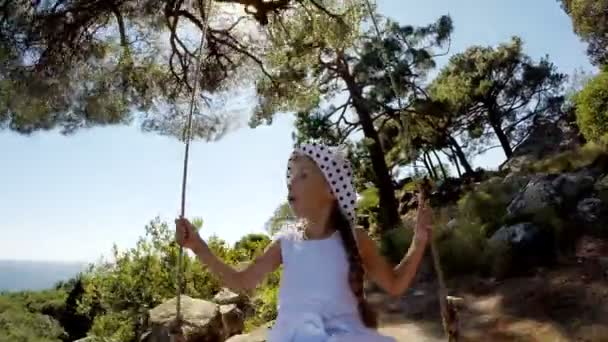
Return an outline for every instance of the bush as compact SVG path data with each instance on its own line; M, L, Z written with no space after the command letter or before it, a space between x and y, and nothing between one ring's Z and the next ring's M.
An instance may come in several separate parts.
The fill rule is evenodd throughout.
M486 237L491 236L503 223L503 217L505 216L508 205L519 189L517 186L512 186L507 182L503 182L502 178L493 178L481 184L473 190L465 194L458 202L457 230L463 229L471 233L471 229L479 229L479 233Z
M608 133L608 72L602 72L587 83L587 84L575 98L577 122L579 127L585 138L589 141L594 141L599 142L602 136Z
M27 303L24 299L32 296L37 297L35 293L26 292L26 293L11 294L0 296L0 342L60 342L67 336L57 321L49 316L41 314L37 312L31 312L27 307ZM49 295L49 292L43 295Z
M413 227L402 227L393 229L384 233L380 239L380 246L379 244L380 253L388 259L392 264L398 264L407 252L413 238Z
M606 147L608 144L602 141L601 143L590 142L579 148L563 152L558 154L534 163L529 168L530 172L546 173L555 174L565 172L569 172L589 166L599 157L608 153Z
M434 240L440 257L441 265L446 276L452 276L464 274L476 273L482 268L484 260L482 256L485 247L486 241L483 225L480 224L478 220L462 222L456 228L448 228L446 224L437 224L434 228Z
M98 337L102 340L107 340L119 342L128 342L136 340L135 331L137 330L133 320L133 316L125 312L121 312L117 313L111 313L95 317L94 322L89 334Z

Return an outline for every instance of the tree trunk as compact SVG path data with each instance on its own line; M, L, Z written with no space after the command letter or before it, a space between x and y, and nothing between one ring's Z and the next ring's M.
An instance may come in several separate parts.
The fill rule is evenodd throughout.
M454 152L464 169L464 173L467 174L472 174L473 172L472 166L471 166L466 157L462 149L458 143L456 139L449 135L448 139L450 147L452 148Z
M489 115L489 121L503 149L506 157L509 159L512 157L513 151L508 138L501 126L501 121L497 118L501 117L495 112L490 110Z
M380 232L397 227L401 222L398 210L398 204L395 195L394 187L386 161L383 149L381 145L378 133L374 126L371 113L363 97L361 89L357 84L345 65L343 66L340 73L347 86L349 92L353 100L353 105L358 115L363 132L366 138L371 139L372 143L368 145L372 166L375 176L375 184L378 189L379 194L380 220L382 226L378 231Z
M425 164L430 172L429 171L430 177L434 180L438 180L438 176L436 172L435 167L427 151L425 151L423 155Z
M426 168L429 175L432 179L434 179L433 174L433 172L430 166L427 161L426 157L426 153L427 152L423 153L423 161L425 168Z
M453 164L455 165L458 175L459 178L462 177L462 173L460 168L460 164L457 157L456 153L451 145L448 145L452 154L450 155L446 154Z
M443 178L444 180L448 178L447 174L445 170L444 166L435 150L431 150L435 157L436 157L437 161L439 164L440 169L442 173Z

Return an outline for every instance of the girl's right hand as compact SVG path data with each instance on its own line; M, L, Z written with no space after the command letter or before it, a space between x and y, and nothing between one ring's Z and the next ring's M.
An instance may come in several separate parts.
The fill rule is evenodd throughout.
M194 226L185 218L179 218L175 220L176 228L175 238L177 243L181 246L187 248L191 250L196 251L201 244L202 244L202 240L199 235Z

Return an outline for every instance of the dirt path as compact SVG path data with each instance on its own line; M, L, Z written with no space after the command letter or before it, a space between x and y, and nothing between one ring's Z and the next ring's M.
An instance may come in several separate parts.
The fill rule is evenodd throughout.
M578 265L571 265L554 271L540 273L534 276L510 279L503 282L493 282L476 279L458 279L458 288L453 288L450 292L465 299L465 305L460 313L461 341L522 341L539 342L543 341L560 342L578 341L583 342L608 342L608 269ZM445 341L441 327L435 288L433 284L418 284L403 298L395 299L376 292L369 295L370 301L380 312L381 332L386 335L395 337L398 341Z

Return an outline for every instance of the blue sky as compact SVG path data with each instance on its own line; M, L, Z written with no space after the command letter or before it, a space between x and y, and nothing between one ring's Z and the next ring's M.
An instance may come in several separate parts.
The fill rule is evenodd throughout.
M52 260L61 261L94 261L102 255L109 255L113 242L123 248L131 246L144 232L144 225L156 216L171 222L179 212L181 165L183 145L169 138L143 133L134 127L111 127L86 130L67 137L54 133L39 133L27 137L4 131L0 133L0 259ZM246 233L263 231L263 225L286 195L284 173L286 160L290 152L292 119L284 114L273 125L254 129L242 128L213 143L195 143L192 147L187 209L187 214L205 219L204 238L215 233L231 243ZM422 25L434 21L442 14L451 14L455 26L451 52L460 52L472 45L495 45L517 34L524 39L526 52L536 59L548 54L562 72L569 74L578 69L592 70L584 53L585 47L572 32L570 20L561 10L556 0L429 0L421 1L401 0L379 1L380 11L403 23ZM494 167L503 160L502 152L497 149L473 161L474 166ZM442 65L448 57L438 60Z

